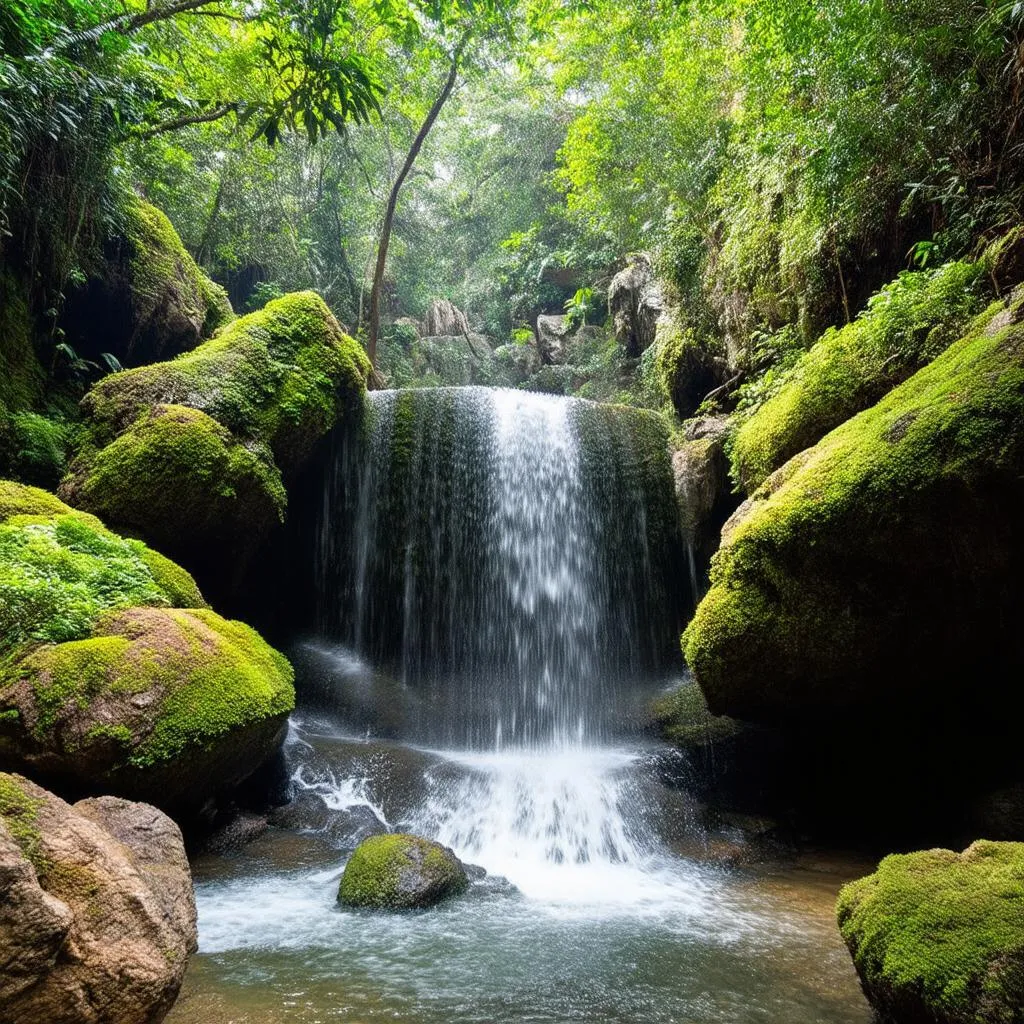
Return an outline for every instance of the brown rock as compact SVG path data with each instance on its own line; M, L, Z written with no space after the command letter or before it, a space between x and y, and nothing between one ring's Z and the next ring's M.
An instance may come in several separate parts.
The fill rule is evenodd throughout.
M0 775L0 1020L29 1024L152 1024L162 1021L177 996L190 953L196 949L195 906L182 837L175 823L153 807L108 797L83 801L73 807L18 775Z

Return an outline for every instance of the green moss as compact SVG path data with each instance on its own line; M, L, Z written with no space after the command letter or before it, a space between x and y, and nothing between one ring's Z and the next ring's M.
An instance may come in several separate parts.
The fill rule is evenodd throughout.
M873 875L849 884L841 891L837 906L838 923L870 999L881 1011L900 1011L906 1019L924 1019L961 1024L1013 1024L1020 1021L1024 995L1024 844L978 841L961 854L943 849L886 857Z
M468 888L468 880L463 870L449 853L437 844L414 835L398 833L370 837L359 844L346 865L339 887L339 900L348 906L381 909L411 909L424 905L421 895L403 891L402 875L411 870L430 877L436 884L439 898L456 895Z
M88 637L99 614L109 609L135 605L202 604L202 599L190 575L138 541L117 537L92 516L72 511L47 492L21 485L0 481L0 660L11 656L24 644L42 641L56 643Z
M36 867L40 866L42 862L40 847L41 838L36 822L42 801L29 796L22 787L20 777L0 772L0 818L9 833L25 855Z
M219 527L225 534L246 524L282 520L287 499L280 477L268 454L239 443L225 427L201 411L184 406L156 405L105 447L76 462L63 489L75 503L119 525L140 529L152 541L172 548L189 529L201 533Z
M0 480L0 524L13 516L53 516L71 512L70 508L53 494L34 486L28 486L8 480Z
M343 333L323 301L313 292L302 292L275 299L262 310L231 322L213 339L170 362L141 367L102 380L86 398L83 405L100 442L128 426L144 408L160 403L186 405L207 413L239 437L267 443L282 466L302 456L364 392L369 363L360 345Z
M9 416L8 435L9 455L7 461L6 471L21 481L47 487L56 487L65 471L69 454L77 429L62 418L49 417L28 411L22 411Z
M35 741L73 755L96 746L105 747L108 773L127 767L144 770L210 749L230 733L270 720L279 720L294 708L293 672L288 661L245 624L226 620L207 609L133 609L101 615L91 637L34 648L17 663L17 677L27 681L32 693ZM145 717L131 711L132 697L147 694ZM132 724L108 721L111 715L126 717ZM111 740L120 751L110 752Z
M5 409L12 413L34 408L41 399L45 380L45 374L35 354L32 342L32 322L27 301L22 289L8 275L0 274L0 413Z
M753 718L861 703L895 679L905 693L927 684L927 674L964 666L984 635L1003 643L1001 606L1013 600L1005 588L1014 586L1011 510L1017 507L1024 453L1024 332L1017 309L997 304L976 319L968 334L877 404L841 425L770 478L727 526L711 572L712 586L683 637L684 653L713 710Z
M132 249L128 265L134 318L140 326L164 314L166 305L172 300L179 313L202 328L200 333L206 337L231 320L233 314L225 290L206 277L186 250L169 219L158 208L138 199L127 208L126 235Z
M842 328L828 330L783 378L777 392L744 421L737 433L732 450L733 476L749 492L793 455L816 442L829 431L874 402L939 353L962 333L964 326L979 307L978 284L983 272L980 264L950 263L932 272L906 272L874 296L861 316Z
M169 689L149 738L133 754L129 763L140 769L173 759L190 749L206 749L230 732L261 721L286 716L294 709L293 669L285 657L268 645L255 630L241 622L225 620L208 609L169 613L191 648L192 656L184 666L175 664L173 670L177 674L186 669L182 683ZM211 651L210 635L217 637Z
M729 717L711 715L703 694L698 686L692 683L684 685L657 699L652 706L652 712L658 729L667 741L681 748L699 747L728 741L741 733L744 726Z

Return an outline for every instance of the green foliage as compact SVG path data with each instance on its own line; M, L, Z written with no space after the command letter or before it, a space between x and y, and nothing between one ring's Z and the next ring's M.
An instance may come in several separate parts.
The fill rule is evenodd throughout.
M74 444L77 433L76 427L60 418L51 418L32 412L25 411L16 413L9 418L9 443L10 456L2 470L24 482L44 487L55 488L66 470L69 454Z
M158 575L149 566L153 554L140 541L126 540L111 533L90 517L67 511L56 515L49 509L43 514L12 514L0 527L0 634L3 638L2 658L31 642L59 643L88 636L98 616L107 609L139 605L169 605L183 598L191 600L199 596L194 584L180 568L172 574L160 562ZM174 585L164 588L169 578Z
M941 849L885 857L874 874L843 887L836 906L839 926L871 1001L882 1013L896 1011L945 1022L1012 1021L1018 1017L1024 988L1024 844L977 841L961 854Z
M931 359L957 337L980 305L978 282L983 270L979 264L958 262L945 265L933 271L905 272L869 299L867 307L855 321L838 329L829 329L794 365L771 382L774 393L744 421L737 433L732 450L733 476L749 493L785 461L870 404ZM761 383L762 394L768 389Z

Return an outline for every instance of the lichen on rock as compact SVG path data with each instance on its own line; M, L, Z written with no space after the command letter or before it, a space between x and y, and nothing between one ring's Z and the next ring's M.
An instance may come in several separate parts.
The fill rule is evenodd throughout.
M977 841L961 854L941 849L885 857L874 874L845 886L838 897L837 920L867 995L883 1022L926 1021L942 1024L1017 1024L1024 1019L1024 844Z

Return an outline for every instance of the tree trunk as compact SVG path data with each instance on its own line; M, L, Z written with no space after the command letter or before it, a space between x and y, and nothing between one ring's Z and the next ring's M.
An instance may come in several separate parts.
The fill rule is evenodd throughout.
M433 103L408 152L401 168L391 187L381 231L371 292L367 352L372 365L376 366L376 355L379 332L380 310L380 297L393 221L400 190L409 174L427 136L454 87L457 77L460 58L467 39L463 38L451 58L451 66L443 88Z

